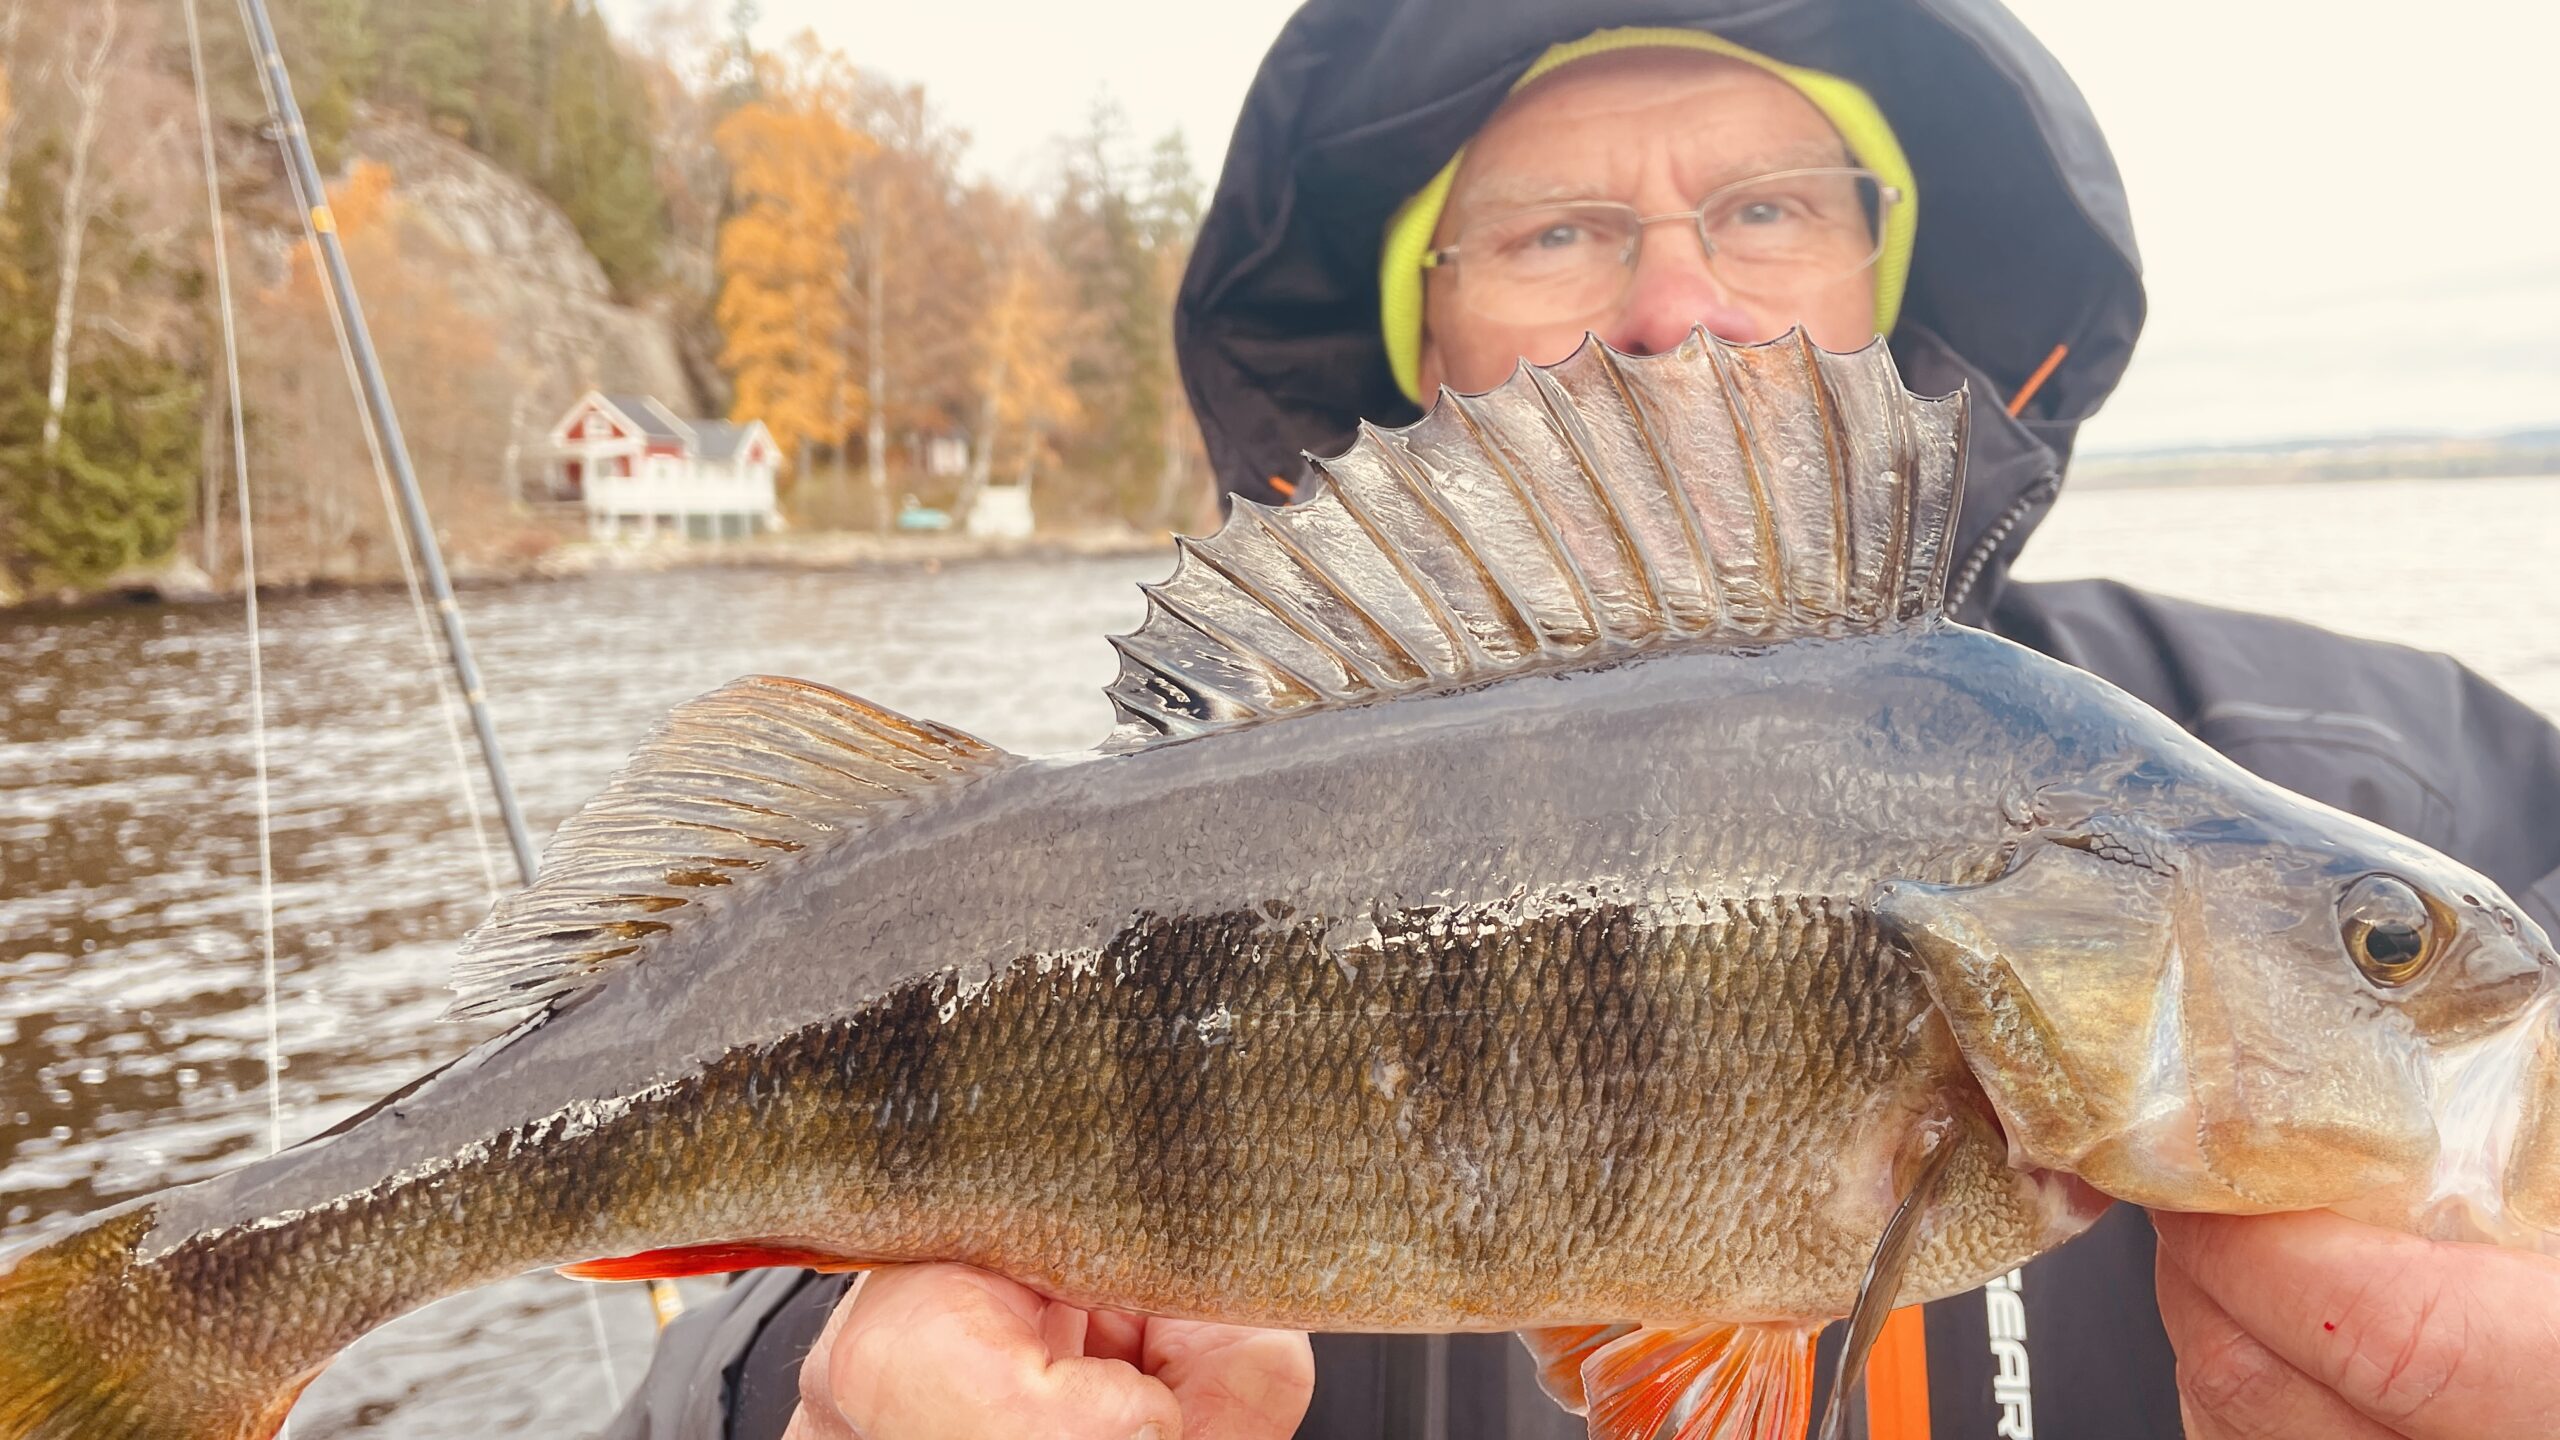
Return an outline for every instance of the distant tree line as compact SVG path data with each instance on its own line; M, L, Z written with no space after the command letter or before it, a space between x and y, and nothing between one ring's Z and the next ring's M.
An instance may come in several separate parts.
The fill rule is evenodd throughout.
M167 555L185 533L199 467L199 389L183 328L153 324L193 282L165 270L138 229L157 218L132 204L107 178L113 161L148 142L134 135L108 132L121 115L118 56L131 37L125 0L69 5L0 0L0 590L83 585Z
M906 496L963 513L988 484L1034 482L1043 521L1184 525L1200 519L1206 469L1173 366L1169 314L1202 199L1179 137L1144 142L1106 105L1057 143L1047 180L1025 193L971 178L965 140L919 88L864 70L807 36L761 51L748 3L661 8L643 34L615 35L591 0L269 0L438 525L467 558L557 542L523 487L528 441L553 417L526 413L527 339L472 309L471 256L402 198L402 176L364 156L366 126L421 125L475 151L556 203L623 302L672 320L697 396L715 412L766 421L788 454L785 507L801 528L885 528ZM236 552L224 393L191 87L175 7L158 0L0 0L0 594L79 588L183 553L222 580ZM382 512L321 287L302 258L254 67L225 5L202 7L242 318L243 386L266 578L371 578L395 572L391 523ZM926 457L965 454L956 474Z
M802 511L833 523L886 525L893 488L927 491L963 512L992 478L1020 484L1046 472L1066 479L1043 490L1044 513L1162 525L1190 520L1203 468L1170 353L1171 302L1199 215L1199 189L1178 136L1140 153L1114 110L1098 108L1076 139L1060 142L1054 189L1031 197L961 180L962 143L917 90L872 77L805 36L781 54L760 56L708 128L725 180L711 268L721 370L734 388L733 413L763 419L797 463ZM938 436L967 440L971 461L962 477L918 477L899 461L917 440ZM850 495L849 476L858 459L866 494Z
M530 181L562 208L620 293L631 299L657 290L669 223L656 172L655 122L639 71L619 47L598 10L585 0L270 0L316 152L324 169L336 169L360 104L415 116Z

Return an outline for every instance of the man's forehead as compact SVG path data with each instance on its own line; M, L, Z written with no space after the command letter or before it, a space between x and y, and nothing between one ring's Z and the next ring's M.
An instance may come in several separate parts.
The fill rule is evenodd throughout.
M1481 159L1472 152L1453 189L1449 206L1451 215L1473 215L1575 200L1632 200L1626 193L1635 169L1620 156L1592 153L1577 155L1560 146L1535 155L1498 154ZM1718 146L1711 131L1686 145L1681 177L1699 197L1721 185L1775 171L1855 163L1836 135L1785 142Z
M1752 63L1697 51L1649 48L1603 54L1576 62L1531 83L1503 105L1472 141L1449 201L1452 217L1573 199L1632 199L1630 192L1652 167L1667 166L1679 188L1701 195L1719 185L1776 169L1849 163L1847 147L1821 111L1790 83Z

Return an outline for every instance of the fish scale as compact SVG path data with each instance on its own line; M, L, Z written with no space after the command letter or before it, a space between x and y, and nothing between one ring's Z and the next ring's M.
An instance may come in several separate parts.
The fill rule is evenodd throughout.
M2085 1229L2106 1199L2235 1213L2324 1206L2419 1233L2560 1251L2560 957L2494 886L2431 852L2264 784L2112 686L1942 616L1963 402L1907 396L1881 347L1835 357L1796 340L1737 348L1703 335L1642 360L1595 346L1330 460L1308 503L1281 513L1243 505L1216 537L1185 543L1109 690L1123 726L1094 753L1033 761L805 681L752 676L678 708L464 945L457 1012L514 1015L513 1027L325 1135L216 1179L133 1201L0 1271L0 1440L262 1440L319 1367L372 1326L440 1296L544 1265L600 1279L929 1260L976 1263L1070 1304L1233 1323L1380 1331L1521 1330L1550 1392L1613 1440L1677 1413L1679 1440L1802 1435L1814 1334L1833 1317L1974 1287Z

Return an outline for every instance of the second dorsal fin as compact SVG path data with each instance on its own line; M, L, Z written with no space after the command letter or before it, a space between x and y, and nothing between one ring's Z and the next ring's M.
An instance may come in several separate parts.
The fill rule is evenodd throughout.
M1557 366L1522 368L1498 389L1470 397L1443 390L1429 416L1400 431L1363 427L1349 451L1315 462L1325 484L1311 500L1279 510L1242 500L1214 537L1183 541L1175 574L1147 590L1150 614L1138 632L1115 638L1123 669L1108 691L1130 740L1181 737L1306 709L1585 663L1611 652L1676 644L1743 646L1803 636L1865 633L1929 622L1940 614L1963 470L1964 396L1922 399L1904 390L1881 339L1850 355L1821 351L1798 333L1758 346L1731 345L1699 331L1670 353L1631 358L1594 339Z
M914 720L810 681L751 675L677 706L601 793L563 824L547 849L535 884L503 900L465 940L455 970L453 1016L486 1015L536 1009L646 955L660 937L699 920L703 910L828 846L914 811L964 783L1015 763L1017 757L949 727Z

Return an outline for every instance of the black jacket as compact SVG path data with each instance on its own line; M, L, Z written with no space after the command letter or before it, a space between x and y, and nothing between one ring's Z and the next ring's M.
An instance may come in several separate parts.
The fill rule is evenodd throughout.
M2122 185L2092 114L2055 61L1993 0L1309 0L1274 45L1248 95L1175 315L1180 364L1222 487L1274 503L1306 453L1342 449L1358 419L1400 424L1416 414L1392 382L1378 333L1375 263L1385 218L1470 136L1544 47L1606 25L1687 25L1856 80L1874 94L1912 158L1922 209L1910 289L1892 345L1906 383L1927 394L1968 386L1976 399L1953 599L1959 616L2111 679L2260 775L2420 839L2493 877L2547 927L2560 932L2560 731L2447 658L2092 582L2009 584L2009 563L2056 496L2075 432L2121 378L2145 311ZM2089 1234L2023 1268L2009 1293L1956 1296L1925 1312L1933 1434L1940 1436L2153 1440L2180 1435L2172 1357L2152 1299L2152 1235L2141 1212L2118 1206ZM1584 1430L1542 1395L1520 1347L1507 1336L1318 1337L1319 1379L1307 1440L1575 1440ZM764 1274L670 1329L641 1397L610 1432L615 1440L714 1440L773 1440L791 1411L796 1370L844 1281ZM2002 403L2058 344L2069 354L2015 422Z

